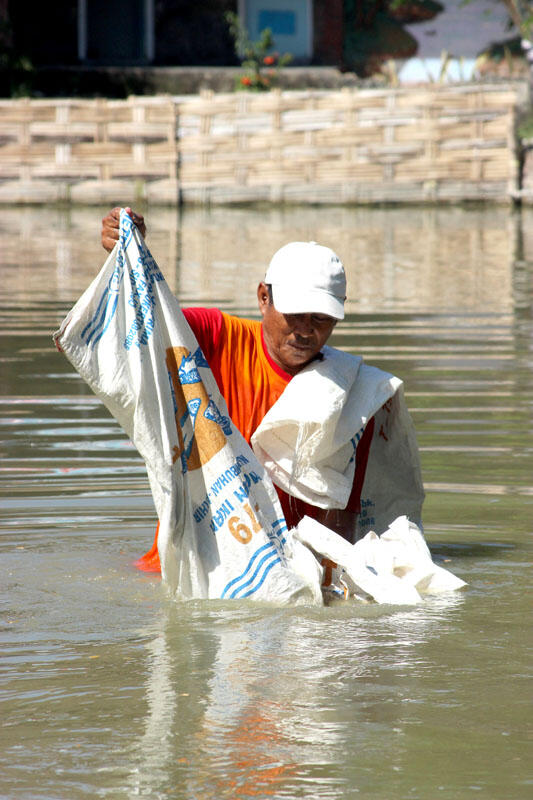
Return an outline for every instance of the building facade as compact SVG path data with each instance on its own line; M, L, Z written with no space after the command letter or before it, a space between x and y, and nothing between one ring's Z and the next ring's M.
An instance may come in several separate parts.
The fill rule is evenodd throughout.
M47 5L30 0L4 0L3 8L11 29L11 36L16 49L27 56L36 67L82 66L232 66L238 63L225 18L226 11L237 12L254 40L265 26L272 29L277 50L292 53L295 64L326 64L341 67L343 46L343 0L203 0L193 3L188 0L57 0Z

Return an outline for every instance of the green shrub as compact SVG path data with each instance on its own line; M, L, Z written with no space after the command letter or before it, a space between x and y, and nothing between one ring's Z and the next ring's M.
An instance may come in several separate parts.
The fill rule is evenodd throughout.
M236 78L235 86L236 90L253 91L267 91L276 85L280 70L292 60L292 56L287 53L281 56L274 50L275 45L271 29L267 28L261 31L259 40L252 42L237 13L227 12L225 16L234 44L236 53L241 62L244 72Z

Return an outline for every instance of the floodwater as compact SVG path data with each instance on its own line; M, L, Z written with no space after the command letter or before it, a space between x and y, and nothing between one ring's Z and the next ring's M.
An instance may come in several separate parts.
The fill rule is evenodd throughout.
M255 314L254 290L274 249L292 239L312 239L335 247L346 264L349 281L348 314L335 333L335 343L402 377L418 434L427 494L423 521L434 557L470 584L467 589L412 609L344 604L321 609L269 607L243 601L176 604L168 600L157 576L137 572L131 563L152 543L155 519L143 464L121 430L52 344L52 333L104 261L98 242L101 209L6 209L0 213L1 515L0 796L4 798L294 798L344 800L350 798L526 800L533 792L531 740L531 569L533 513L533 212L506 209L203 209L150 211L148 242L171 287L186 304L214 304L238 313Z

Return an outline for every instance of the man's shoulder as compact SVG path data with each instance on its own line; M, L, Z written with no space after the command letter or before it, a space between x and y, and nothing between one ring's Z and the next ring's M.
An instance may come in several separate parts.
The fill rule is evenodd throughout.
M334 383L346 391L353 391L357 393L371 394L375 393L382 396L394 394L402 384L401 380L392 374L365 362L362 356L351 354L337 348L326 346L322 350L324 357L322 361L315 363L317 372L322 378Z
M259 321L244 318L229 314L216 307L185 307L183 310L184 315L191 326L198 328L219 330L223 327L229 329L240 329L248 328L254 330L261 325Z
M224 334L227 339L252 340L259 341L261 336L261 325L260 321L246 318L230 314L226 312L221 312L221 321Z
M222 311L222 316L231 324L237 326L249 327L253 328L261 325L260 321L232 314Z
M322 360L315 362L318 372L335 380L340 380L342 384L351 383L359 373L363 365L363 358L340 349L328 346L324 346L321 352L323 357Z
M189 322L194 322L197 324L207 324L221 320L222 314L221 310L217 308L205 307L186 307L182 309L184 315Z
M348 368L352 368L359 366L363 361L362 356L352 354L338 348L325 345L321 351L323 358L321 363L326 363L330 365L346 366Z
M352 354L338 348L326 346L322 348L322 353L324 357L321 363L325 365L325 370L337 369L348 372L368 376L393 378L392 374L385 371L380 368L373 365L367 364L362 356Z

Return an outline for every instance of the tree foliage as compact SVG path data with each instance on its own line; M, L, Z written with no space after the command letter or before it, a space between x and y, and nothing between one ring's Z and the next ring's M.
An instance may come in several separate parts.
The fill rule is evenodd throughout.
M345 27L345 37L344 54L345 66L362 76L370 75L378 71L384 63L392 59L406 59L414 56L418 48L418 41L404 26L408 24L430 20L443 10L443 5L435 0L345 0L344 5Z

